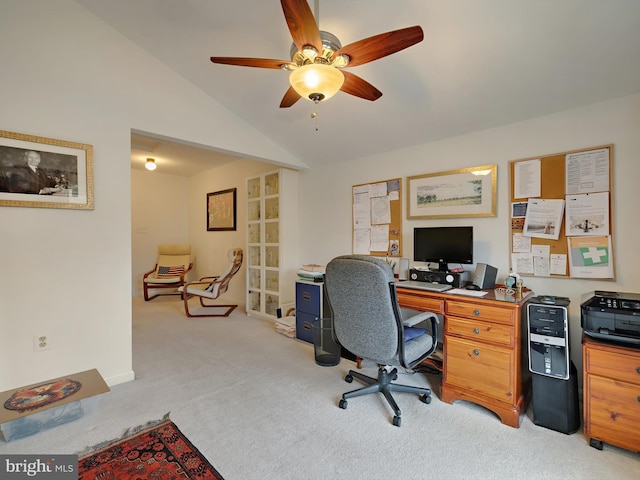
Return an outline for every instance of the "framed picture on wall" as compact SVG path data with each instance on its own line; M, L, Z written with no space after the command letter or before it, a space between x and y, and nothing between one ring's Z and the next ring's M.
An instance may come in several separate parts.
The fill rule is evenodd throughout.
M236 231L236 188L232 188L207 194L207 231Z
M453 218L462 217L483 217L496 215L496 188L497 164L481 166L415 176L407 177L407 219Z
M0 130L0 206L81 209L94 209L93 184L93 147L89 145L11 132Z

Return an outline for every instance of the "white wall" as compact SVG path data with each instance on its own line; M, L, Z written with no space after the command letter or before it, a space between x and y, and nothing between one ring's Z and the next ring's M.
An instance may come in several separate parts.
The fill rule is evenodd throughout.
M168 175L153 171L131 170L131 231L132 261L132 296L139 296L143 295L142 283L143 275L154 267L157 257L157 249L159 244L189 244L189 228L188 179L182 176ZM190 279L196 279L190 272L186 278Z
M320 169L314 169L301 173L301 227L305 240L302 244L301 263L326 263L334 256L351 252L351 185L403 176L403 202L407 176L489 164L498 164L497 217L484 218L408 221L405 212L403 223L403 256L412 258L413 244L413 227L464 224L474 226L475 261L497 266L500 282L509 272L509 208L508 161L612 143L614 147L614 250L617 281L545 278L525 278L525 285L539 293L570 297L571 356L579 370L582 366L580 344L581 332L579 308L582 294L598 289L628 292L640 292L640 250L637 246L640 235L640 224L635 220L640 199L640 163L638 159L640 148L640 94L536 119L350 162L345 165L333 165Z
M0 241L4 265L0 277L0 391L96 367L111 385L133 379L131 343L131 251L130 134L132 129L150 132L288 165L301 165L298 160L246 124L71 0L3 0L0 17L0 63L2 67L2 87L0 91L0 128L14 132L88 144L94 146L95 207L93 211L0 207ZM48 334L52 349L37 353L33 350L34 334Z

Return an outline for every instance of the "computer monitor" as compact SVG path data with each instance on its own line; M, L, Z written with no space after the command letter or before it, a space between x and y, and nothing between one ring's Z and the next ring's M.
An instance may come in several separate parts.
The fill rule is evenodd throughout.
M469 226L449 226L447 227L418 227L414 228L414 261L419 262L423 262L438 263L438 270L447 272L449 263L468 264L473 264L473 227Z

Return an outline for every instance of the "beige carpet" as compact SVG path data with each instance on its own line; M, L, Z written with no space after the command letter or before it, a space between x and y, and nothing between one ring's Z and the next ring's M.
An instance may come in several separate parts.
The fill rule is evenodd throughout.
M443 403L435 395L431 405L425 405L413 394L396 394L402 413L402 427L391 426L392 413L379 394L350 400L346 411L336 407L341 394L356 385L343 382L344 373L354 365L344 360L336 367L316 366L312 346L276 333L271 323L234 312L230 318L187 319L177 296L145 302L140 297L133 300L134 324L133 332L135 381L113 387L92 415L21 440L0 444L0 453L74 453L105 440L120 436L127 428L171 413L171 418L227 480L302 479L334 480L421 479L442 478L457 479L640 479L640 455L605 444L603 452L589 447L581 432L569 436L533 425L530 410L518 430L502 425L494 414L468 402ZM431 386L438 395L437 376L401 374L403 382Z

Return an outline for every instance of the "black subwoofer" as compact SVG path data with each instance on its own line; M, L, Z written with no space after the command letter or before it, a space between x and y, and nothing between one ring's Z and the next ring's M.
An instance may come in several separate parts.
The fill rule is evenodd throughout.
M551 429L566 434L572 434L580 428L581 423L580 419L581 415L579 404L577 378L577 370L573 362L570 362L570 368L568 380L532 373L532 388L533 420L536 425Z

